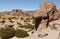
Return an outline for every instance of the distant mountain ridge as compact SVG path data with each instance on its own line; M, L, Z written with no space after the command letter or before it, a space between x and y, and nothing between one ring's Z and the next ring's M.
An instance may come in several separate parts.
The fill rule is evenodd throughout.
M31 10L29 11L24 11L27 13L31 13L32 14L36 12L38 10Z
M36 12L38 10L27 10L29 11L24 11L22 12L31 13L32 14ZM13 11L3 11L1 12L0 13L11 13Z

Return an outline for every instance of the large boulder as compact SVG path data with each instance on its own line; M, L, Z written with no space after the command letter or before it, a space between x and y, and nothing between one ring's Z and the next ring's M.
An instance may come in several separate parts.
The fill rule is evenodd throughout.
M54 3L50 2L44 2L40 5L40 9L43 11L47 12L53 10L57 9L56 8L56 5Z
M54 3L50 2L44 2L40 5L40 9L35 13L34 12L34 16L35 18L39 17L43 16L41 17L46 17L48 12L51 19L54 13L57 9L56 10L56 5Z
M56 9L56 5L53 3L52 2L44 2L40 5L40 9L36 13L34 13L34 18L36 18L37 21L36 21L37 23L35 23L35 26L37 24L37 27L38 27L38 31L41 30L41 27L38 26L45 26L46 27L46 26L48 27L49 26L49 22L53 21L54 20L60 19L60 10L58 10ZM39 21L42 21L40 23L38 23ZM38 24L40 24L38 25ZM38 19L37 18L38 18ZM38 21L38 22L37 22Z

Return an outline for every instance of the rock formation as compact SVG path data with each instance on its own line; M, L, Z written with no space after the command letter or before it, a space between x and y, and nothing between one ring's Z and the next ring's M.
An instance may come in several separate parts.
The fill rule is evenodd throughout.
M20 15L18 14L23 14L23 11L19 9L14 9L11 14Z
M52 13L53 15L54 13L57 9L56 10L56 5L54 3L48 2L44 2L40 5L40 9L34 14L34 17L38 17L42 16L43 17L47 16L47 14L48 12L51 18Z
M34 13L34 17L37 20L35 21L35 25L37 29L38 26L42 26L43 25L43 26L48 26L50 21L51 22L53 20L59 19L60 17L59 17L60 16L60 11L59 10L57 10L56 5L53 3L52 2L44 2L40 5L40 9L36 13ZM38 22L37 21L38 21ZM40 22L39 21L40 21ZM38 22L39 22L39 23Z

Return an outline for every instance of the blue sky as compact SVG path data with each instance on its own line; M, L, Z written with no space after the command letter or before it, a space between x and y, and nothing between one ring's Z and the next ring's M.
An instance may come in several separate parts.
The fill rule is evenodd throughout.
M42 0L0 0L0 11L9 11L14 9L18 9L27 10L34 10L39 9L40 4L44 1ZM54 2L57 6L58 9L60 6L60 0L50 0L48 1Z

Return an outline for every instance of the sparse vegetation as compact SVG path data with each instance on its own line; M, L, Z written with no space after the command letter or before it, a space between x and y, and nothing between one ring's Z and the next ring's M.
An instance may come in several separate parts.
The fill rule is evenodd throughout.
M23 25L21 23L17 22L18 25Z
M23 21L27 23L27 20L25 20Z
M3 18L1 19L5 19L7 18Z
M11 38L15 36L15 29L10 27L5 28L0 30L0 35L1 39L7 39Z
M0 19L0 23L1 23L1 25L4 25L3 27L5 27L3 29L0 29L0 37L1 37L1 39L9 39L15 36L19 38L23 38L29 36L29 34L27 33L28 32L20 29L16 29L17 28L33 29L34 27L33 25L31 25L33 23L29 24L29 22L31 22L29 18L30 16L28 15L27 16L24 13L22 15L19 14L19 15L17 14L17 15L14 14L14 15L13 14L11 15L10 13L8 16L7 14L2 15ZM17 27L18 25L19 27ZM11 27L14 27L14 28ZM22 23L22 22L24 22ZM14 28L15 28L15 29ZM16 30L15 30L16 29Z
M20 19L23 20L23 18Z
M5 28L0 28L0 38L1 36L1 31Z
M35 24L35 20L34 18L32 23Z
M9 20L11 20L10 16L8 19Z
M34 26L30 24L27 25L19 26L21 28L30 29L34 29Z
M1 23L5 23L5 20L1 20L3 21L0 21Z
M27 18L26 20L31 20Z
M8 27L13 27L15 25L8 25Z
M29 34L25 31L21 29L16 29L16 31L15 36L19 38L23 38L29 36Z
M13 19L19 19L16 17L10 17Z
M9 22L13 23L15 22L11 20Z

